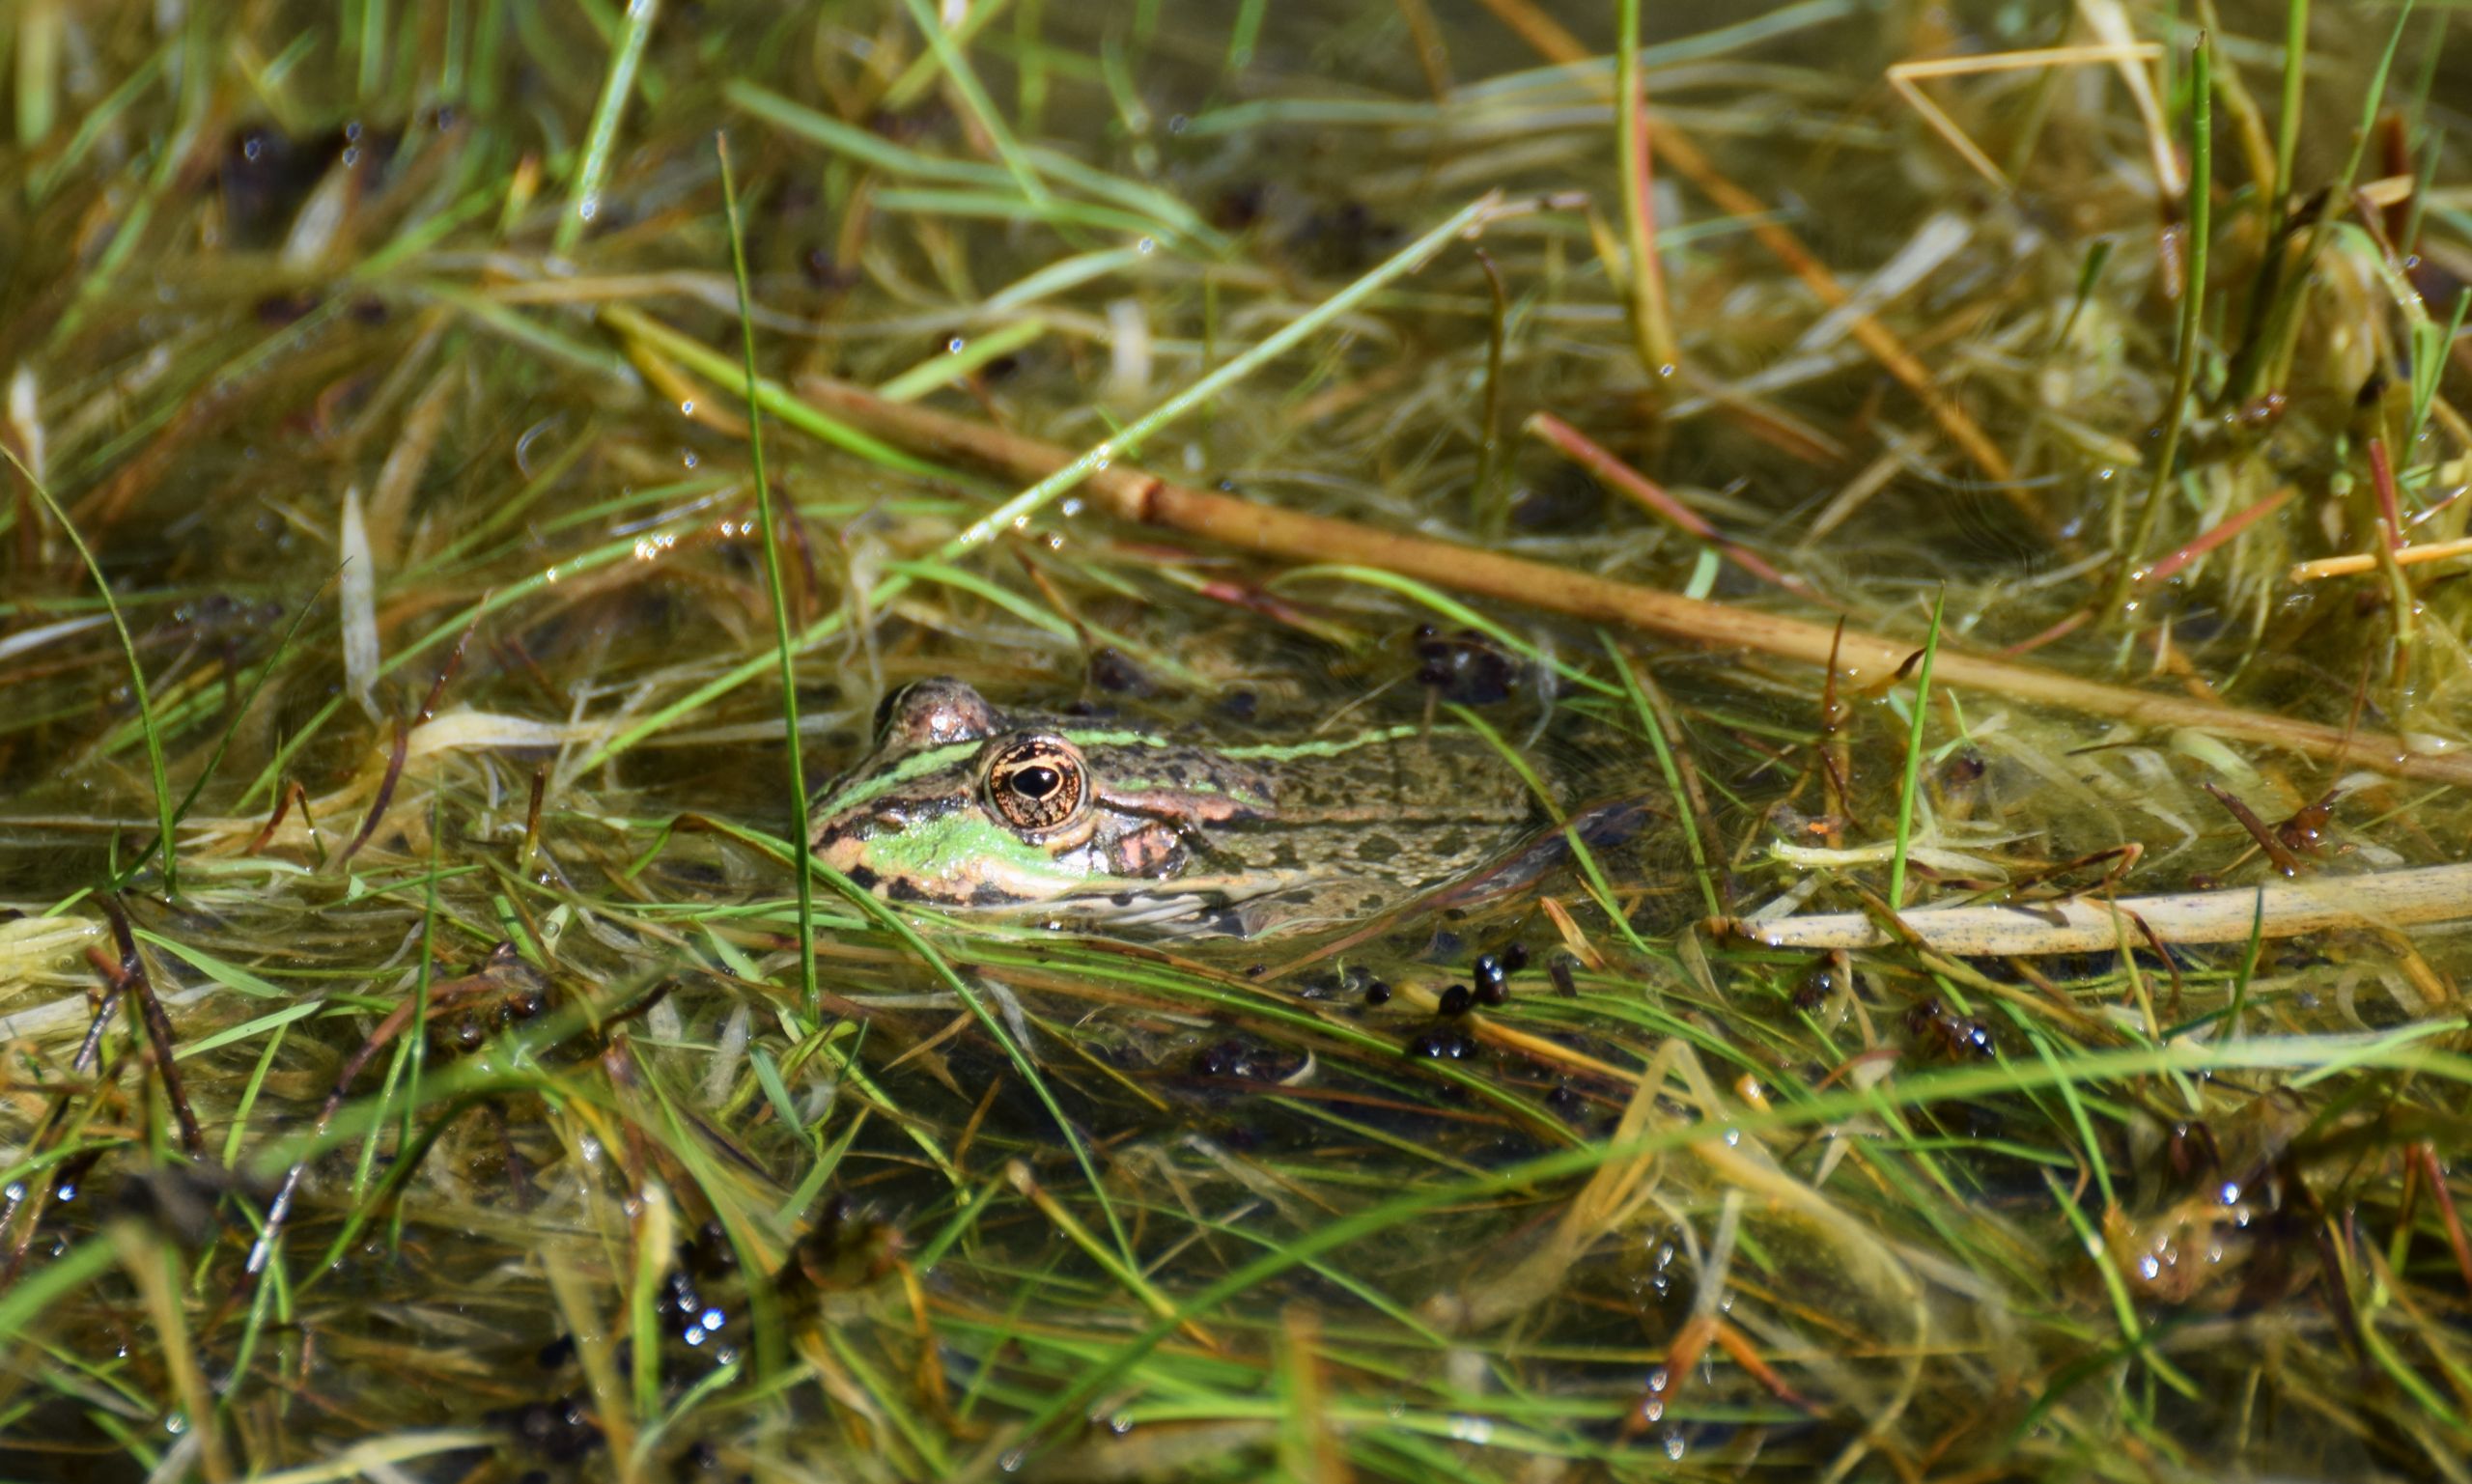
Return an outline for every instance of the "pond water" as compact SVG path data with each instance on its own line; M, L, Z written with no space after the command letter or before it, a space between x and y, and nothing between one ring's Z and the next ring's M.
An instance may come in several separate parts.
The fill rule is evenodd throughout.
M0 435L16 464L0 520L0 1474L10 1478L2048 1478L2462 1477L2467 1433L2464 948L2464 528L2465 82L2445 8L1797 4L1645 7L1627 70L1621 7L1424 0L1132 4L61 6L16 10L0 251Z

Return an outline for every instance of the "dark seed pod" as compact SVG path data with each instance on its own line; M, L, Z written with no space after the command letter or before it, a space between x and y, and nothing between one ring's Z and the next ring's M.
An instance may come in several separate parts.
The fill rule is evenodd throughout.
M1501 951L1500 959L1504 971L1514 973L1524 970L1529 965L1530 955L1526 944L1514 940Z
M1494 954L1482 954L1476 960L1474 966L1474 988L1477 1002L1490 1006L1498 1006L1506 1002L1508 997L1505 969Z
M1574 977L1574 962L1567 954L1558 953L1548 960L1548 972L1559 994L1564 998L1575 998L1579 995Z
M1474 1000L1474 996L1469 987L1463 984L1453 984L1443 992L1439 1000L1439 1012L1442 1016L1454 1018L1467 1014Z
M1487 636L1476 630L1464 629L1447 635L1420 631L1415 641L1419 683L1434 690L1442 699L1465 705L1481 706L1499 703L1517 691L1525 678L1525 667L1518 658L1503 652Z
M1391 989L1386 982L1375 980L1366 985L1363 992L1364 1000L1369 1005L1379 1006L1388 1002L1391 997Z
M1195 1071L1206 1077L1246 1078L1251 1073L1250 1050L1244 1042L1230 1038L1204 1050L1195 1059Z
M1087 671L1091 684L1100 690L1117 694L1147 694L1151 688L1149 679L1131 658L1111 646L1101 646L1089 654Z

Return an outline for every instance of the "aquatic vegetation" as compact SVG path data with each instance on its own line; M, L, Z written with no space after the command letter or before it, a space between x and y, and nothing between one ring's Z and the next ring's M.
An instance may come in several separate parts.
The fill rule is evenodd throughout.
M12 1478L2098 1478L2466 1477L2472 1442L2465 996L2467 716L2464 76L2449 8L2276 5L1582 7L1526 1L779 7L25 4L12 12L0 292L0 1476Z

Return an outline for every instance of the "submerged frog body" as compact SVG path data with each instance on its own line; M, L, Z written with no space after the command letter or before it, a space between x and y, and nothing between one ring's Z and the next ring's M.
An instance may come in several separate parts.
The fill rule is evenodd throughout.
M1400 906L1503 857L1534 821L1534 803L1518 772L1486 740L1454 730L1397 725L1282 745L1208 745L1136 726L999 711L961 681L932 678L892 694L881 709L876 749L816 801L809 827L818 856L879 896L961 909L1046 911L1059 920L1149 924L1166 931L1254 935L1351 920Z

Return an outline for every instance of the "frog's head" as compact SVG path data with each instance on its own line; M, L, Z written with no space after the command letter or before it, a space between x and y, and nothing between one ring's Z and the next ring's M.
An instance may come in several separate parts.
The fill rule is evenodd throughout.
M1150 883L1181 872L1191 855L1187 833L1195 825L1266 805L1267 785L1251 774L1237 780L1245 793L1214 792L1227 778L1193 753L1141 732L1116 728L1069 730L1059 718L1007 715L959 680L934 677L889 694L880 708L874 751L820 798L811 815L811 843L823 860L883 897L978 908L1024 906Z

